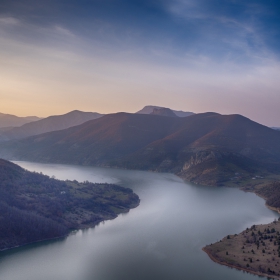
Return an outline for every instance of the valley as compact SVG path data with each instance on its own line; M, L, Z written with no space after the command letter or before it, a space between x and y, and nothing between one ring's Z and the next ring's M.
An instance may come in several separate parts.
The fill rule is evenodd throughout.
M56 164L46 164L30 162L15 162L20 166L30 171L42 172L50 177L54 176L61 180L82 181L86 180L103 184L108 183L132 189L139 197L141 201L140 205L126 214L121 214L115 219L103 222L92 228L80 230L62 239L32 244L11 250L0 252L0 278L7 280L22 279L37 280L39 276L44 280L50 279L71 280L82 279L80 280L99 279L108 280L155 279L170 280L175 275L177 279L182 280L188 278L195 280L213 279L220 280L226 279L233 280L256 280L257 276L240 272L215 263L201 250L206 244L213 243L228 235L240 232L254 224L267 224L279 218L278 214L265 207L263 199L251 193L246 193L234 188L224 188L195 185L184 181L174 174L84 166ZM16 270L15 265L22 269Z
M67 164L75 164L81 166L91 166L124 169L144 170L173 173L185 180L198 185L217 187L237 187L246 192L252 192L266 200L266 204L270 209L280 212L280 146L280 132L259 124L239 115L222 115L215 113L192 114L186 117L178 117L175 111L165 108L154 108L147 107L142 113L132 114L126 113L108 114L68 128L18 139L2 142L0 148L0 155L6 159L19 160L26 160L44 163ZM125 212L139 204L139 198L130 191L121 189L117 186L105 184L79 183L75 181L66 181L64 187L59 189L61 198L57 200L53 195L47 200L41 198L31 191L19 196L23 206L28 201L28 210L40 215L52 219L56 222L60 221L60 233L54 236L64 236L71 230L93 227L101 221L114 218L119 214ZM211 246L203 249L217 262L255 273L255 268L245 266L239 257L236 265L232 265L228 258L222 258L223 250L217 258L214 252ZM271 276L265 265L258 274ZM7 205L3 204L3 212L8 213L12 211ZM48 212L51 205L52 213ZM9 240L3 243L9 244Z

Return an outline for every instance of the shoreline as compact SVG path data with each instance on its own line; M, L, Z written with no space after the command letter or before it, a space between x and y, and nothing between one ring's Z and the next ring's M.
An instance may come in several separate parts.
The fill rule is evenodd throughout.
M19 248L33 244L39 243L41 242L50 241L54 240L63 239L67 237L71 234L71 232L65 235L52 238L43 239L32 242L24 243L24 244L11 247L3 249L0 249L0 253L7 251L8 251Z
M235 265L229 264L225 262L223 262L214 257L206 248L207 247L203 247L202 250L203 251L207 254L212 261L221 265L227 266L227 267L236 269L240 271L245 271L245 272L259 276L266 277L279 280L280 278L279 276L276 276L269 274L259 272L250 270L245 268L240 267Z
M119 215L117 217L110 219L105 219L100 221L95 224L88 227L74 229L70 231L70 232L65 235L59 236L56 237L43 239L31 242L30 242L15 246L3 249L0 249L0 253L3 252L10 250L16 249L19 248L33 244L34 244L47 241L52 241L60 239L62 239L66 238L72 234L73 234L80 230L84 230L93 228L103 222L106 221L112 220L118 217ZM133 208L136 208L140 203L135 207ZM128 212L124 212L122 213L126 213ZM131 209L133 209L132 207ZM122 214L121 212L120 214Z
M140 199L138 203L138 204L132 207L133 208L125 209L128 211L124 211L120 213L115 217L110 218L101 220L97 222L86 227L77 228L70 231L65 235L59 236L56 237L43 239L31 242L30 242L15 246L6 248L4 249L0 249L0 253L7 251L10 251L14 249L22 248L22 247L47 241L55 241L55 240L67 238L69 236L81 230L93 229L94 228L103 222L113 220L119 217L120 214L129 213L130 210L137 208L140 204Z
M275 207L268 205L266 201L267 199L266 197L258 193L254 190L249 190L241 189L244 187L239 187L239 188L241 191L253 193L259 197L263 199L264 199L265 203L265 206L269 209L278 213L279 215L280 213L280 207Z
M211 243L211 245L207 245L202 248L202 251L204 251L212 261L221 265L236 269L240 271L244 271L251 274L268 278L280 280L280 276L277 276L272 274L264 273L266 272L255 271L251 269L242 267L237 265L231 264L227 262L217 258L211 251L207 249L207 247L212 245ZM280 214L280 208L269 206L266 201L267 199L266 197L259 194L254 190L249 191L241 188L238 188L242 191L247 192L251 192L263 199L264 199L265 203L265 205L267 208ZM264 226L268 226L269 228L270 222L269 224L261 225ZM212 244L214 245L220 242L218 242L214 243ZM224 241L226 237L225 236L222 240ZM244 232L237 234L240 235ZM279 258L280 260L280 255Z
M280 276L277 276L263 272L256 271L236 265L228 263L225 261L216 257L206 248L208 246L206 246L201 249L208 255L208 256L213 262L232 268L252 274L265 277L276 279L280 280ZM0 252L1 252L14 249L28 245L46 241L48 241L65 238L66 237L70 235L71 233L79 230L93 228L102 222L106 221L107 220L112 220L110 219L105 219L101 221L100 221L93 225L83 228L78 228L71 231L67 234L64 236L60 236L48 239L45 239L32 242L13 247L7 248L0 250ZM266 197L263 196L259 194L254 190L245 190L241 188L243 187L238 187L240 191L241 190L245 192L252 192L266 201ZM272 207L266 204L265 202L265 204L267 208L280 214L280 208ZM195 184L194 182L188 181L177 174L176 174L169 172L163 172L173 174L181 179L190 183L194 183ZM155 171L149 170L138 170L141 171L147 171L159 173L164 173L162 172ZM128 211L139 206L140 202L139 200L139 203L133 207L129 209L128 210ZM107 166L97 166L100 167L111 168L113 167ZM119 215L119 214L115 217L116 219ZM118 169L124 169L122 168L115 168ZM39 162L42 163L47 163L45 162ZM224 187L228 187L230 186L226 186ZM59 163L62 164L64 163Z

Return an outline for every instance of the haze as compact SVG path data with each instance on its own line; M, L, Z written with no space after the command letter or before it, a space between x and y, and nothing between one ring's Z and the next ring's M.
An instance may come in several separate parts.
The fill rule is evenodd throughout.
M75 109L105 113L121 111L134 112L149 104L181 110L197 112L213 111L225 114L239 113L268 126L279 126L280 112L279 49L280 5L278 1L204 0L147 0L137 1L117 0L71 1L53 0L45 1L23 0L6 1L2 0L0 4L0 112L23 116L32 115L43 117L55 114L61 114Z

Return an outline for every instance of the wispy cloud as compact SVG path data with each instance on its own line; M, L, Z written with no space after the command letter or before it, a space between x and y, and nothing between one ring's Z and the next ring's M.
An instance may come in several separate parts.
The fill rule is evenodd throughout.
M54 31L59 34L65 36L72 37L76 37L73 32L72 32L68 29L64 27L57 25L54 26Z
M15 26L20 24L20 21L17 19L13 17L6 17L2 16L2 18L0 15L0 26Z
M67 45L71 39L74 45L74 39L77 43L80 39L68 28L60 24L53 22L46 24L36 24L36 22L22 20L15 17L8 17L0 16L0 37L3 46L9 43L15 46L17 45L25 48L29 47L34 49L36 45L39 49L41 45L45 47L50 46L55 47L62 44Z
M208 18L210 17L201 11L200 6L200 1L188 0L171 0L173 1L168 1L164 2L164 6L165 6L167 12L174 16L186 19L203 19Z
M215 54L214 48L217 49L220 58L229 59L236 59L248 63L255 58L266 57L276 50L272 48L268 36L278 31L277 24L274 26L266 27L268 21L266 17L276 15L272 8L260 3L257 1L249 3L242 1L219 1L219 0L211 2L203 0L168 0L164 2L166 10L174 19L180 21L181 25L190 26L196 32L195 45L200 47L199 51L208 54ZM266 32L269 27L270 31ZM275 53L279 56L279 53Z
M74 0L70 3L58 0L49 0L50 5L40 2L32 6L30 0L23 0L25 9L16 8L5 11L5 15L0 16L0 92L1 100L0 109L9 102L11 108L17 104L18 108L24 108L21 104L33 104L41 102L45 112L59 113L63 105L63 111L74 109L90 110L107 112L118 111L135 111L148 103L185 110L200 111L217 111L223 113L242 113L254 119L272 124L273 119L280 118L279 107L280 99L279 92L280 84L279 79L280 65L278 57L279 49L270 47L274 39L277 47L278 22L274 17L272 8L260 0L254 0L249 2L238 0L167 0L153 1L149 0L133 1L122 0L108 1L81 1ZM30 106L25 106L28 111Z

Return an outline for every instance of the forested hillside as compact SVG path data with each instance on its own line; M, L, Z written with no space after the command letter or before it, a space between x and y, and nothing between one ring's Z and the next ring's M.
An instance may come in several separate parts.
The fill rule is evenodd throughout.
M139 197L129 189L114 185L108 184L95 184L88 182L79 183L76 181L60 181L42 174L29 172L14 164L0 159L0 250L9 248L41 240L59 237L67 235L71 230L85 228L93 226L103 220L115 218L119 213L126 212L131 208L136 207L139 203Z

